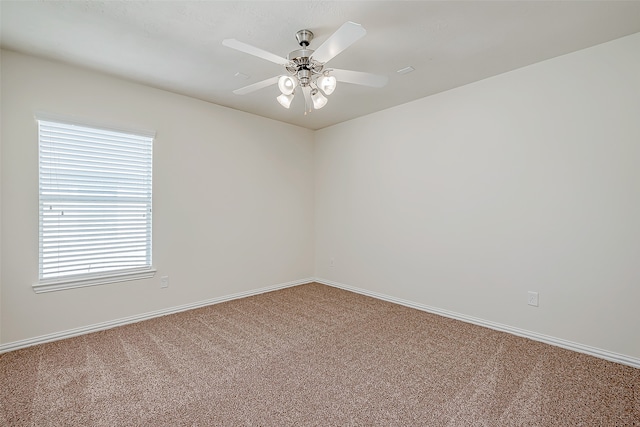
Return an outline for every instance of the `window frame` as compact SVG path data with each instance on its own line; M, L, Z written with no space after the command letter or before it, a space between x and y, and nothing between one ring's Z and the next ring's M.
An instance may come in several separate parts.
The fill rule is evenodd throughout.
M150 139L151 148L150 159L151 168L153 168L153 145L155 141L155 132L125 129L93 123L89 121L72 119L38 111L35 115L37 130L38 156L38 219L39 223L38 230L38 281L32 285L34 292L39 293L129 281L153 278L157 270L153 267L152 249L153 223L151 215L148 219L150 228L148 237L149 253L149 264L141 267L122 268L95 273L81 273L48 278L40 278L40 267L42 263L42 233L41 229L42 203L40 187L42 183L41 170L41 138L40 121L49 122L67 126L78 126L95 130L113 132L124 133L131 136L142 137ZM153 174L151 169L150 175L151 203L153 199Z

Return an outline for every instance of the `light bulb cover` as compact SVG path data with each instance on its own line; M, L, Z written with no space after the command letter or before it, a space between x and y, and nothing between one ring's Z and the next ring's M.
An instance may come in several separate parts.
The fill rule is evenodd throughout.
M296 85L296 80L289 76L281 76L278 81L278 87L282 94L286 95L290 95L294 92Z
M317 81L319 87L327 96L332 94L336 88L337 82L336 78L327 74L323 74Z
M294 97L294 95L292 94L284 95L286 94L281 94L276 98L279 103L285 108L289 109L289 108Z
M324 107L327 103L327 98L317 89L313 89L311 93L311 98L315 109L320 109Z

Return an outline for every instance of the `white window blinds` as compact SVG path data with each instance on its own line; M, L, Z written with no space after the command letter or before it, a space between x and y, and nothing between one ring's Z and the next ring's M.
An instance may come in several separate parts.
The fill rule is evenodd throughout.
M39 134L39 280L74 277L81 275L100 275L151 267L152 137L38 119Z

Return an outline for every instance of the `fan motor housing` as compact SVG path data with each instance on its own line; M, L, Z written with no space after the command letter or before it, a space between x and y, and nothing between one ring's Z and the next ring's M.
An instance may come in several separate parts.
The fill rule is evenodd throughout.
M314 50L310 49L303 48L301 49L295 50L288 54L288 59L297 63L308 63L309 61L309 57L313 54Z
M300 82L301 86L306 86L311 82L313 74L319 74L322 70L323 66L310 58L314 51L315 50L309 49L301 44L302 48L293 51L289 53L287 59L292 63L290 67L287 67L290 73L295 74ZM302 32L298 32L299 35Z

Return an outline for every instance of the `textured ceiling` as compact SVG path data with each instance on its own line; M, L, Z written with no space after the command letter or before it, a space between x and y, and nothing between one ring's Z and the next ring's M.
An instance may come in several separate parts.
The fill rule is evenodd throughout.
M355 2L296 1L286 2L260 1L143 1L4 1L0 3L2 47L85 67L232 108L312 129L317 129L417 99L524 66L640 31L640 1L508 1L504 2L418 1L377 1ZM276 103L277 87L272 86L247 95L234 95L232 90L284 73L279 65L221 46L222 39L234 38L284 57L298 47L294 34L301 29L309 29L316 35L310 47L315 49L346 21L354 21L364 26L368 34L331 61L331 67L388 75L390 83L381 89L340 83L325 108L304 115L304 100L298 95L288 111ZM400 76L396 71L407 66L415 67L414 72ZM236 77L240 72L249 78Z

